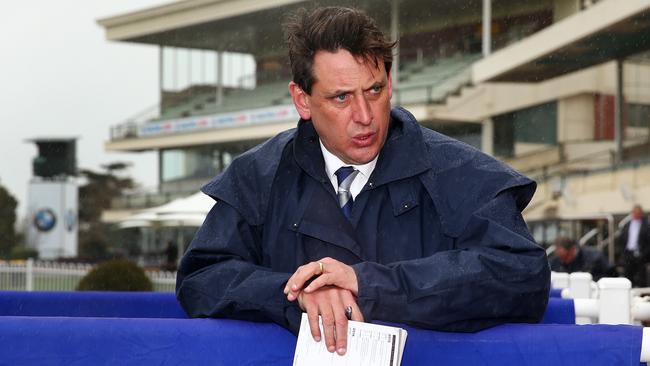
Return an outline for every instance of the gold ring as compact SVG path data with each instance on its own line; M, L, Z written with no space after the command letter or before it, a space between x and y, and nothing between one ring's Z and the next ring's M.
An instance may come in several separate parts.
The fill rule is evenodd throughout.
M319 266L319 273L318 273L319 275L323 273L324 269L324 265L323 263L319 261L320 262L317 262Z

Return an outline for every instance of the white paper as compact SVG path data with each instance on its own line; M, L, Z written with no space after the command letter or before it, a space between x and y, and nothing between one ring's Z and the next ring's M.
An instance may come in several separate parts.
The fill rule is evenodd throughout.
M406 330L400 328L367 323L352 321L348 321L348 341L346 354L342 356L335 352L331 353L327 350L323 336L320 342L316 342L311 335L307 314L303 313L293 364L295 366L400 366L407 335ZM319 318L322 336L323 332L322 322Z

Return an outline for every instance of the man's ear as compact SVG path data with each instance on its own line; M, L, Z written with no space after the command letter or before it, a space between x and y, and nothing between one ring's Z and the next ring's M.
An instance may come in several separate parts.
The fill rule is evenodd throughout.
M291 81L288 87L295 107L298 113L303 120L307 120L311 119L311 114L309 106L308 96L295 82Z

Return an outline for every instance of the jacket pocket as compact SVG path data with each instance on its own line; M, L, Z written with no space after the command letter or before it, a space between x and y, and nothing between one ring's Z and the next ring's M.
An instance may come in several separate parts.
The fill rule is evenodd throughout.
M394 216L399 216L411 210L419 205L417 198L417 188L414 184L419 184L419 181L410 179L405 180L397 181L389 184L388 188Z
M361 250L355 239L346 233L346 228L333 226L328 226L306 220L304 220L299 223L292 224L290 230L298 233L344 249L353 254L357 257L357 259L361 258ZM324 249L321 257L333 255L328 250Z

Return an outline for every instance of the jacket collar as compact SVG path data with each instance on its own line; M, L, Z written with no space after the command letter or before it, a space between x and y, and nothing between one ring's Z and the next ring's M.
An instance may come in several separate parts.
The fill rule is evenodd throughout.
M324 160L320 149L319 138L311 120L306 120L300 119L295 139L294 158L303 171L313 178L322 183L327 183L329 180L326 173Z
M376 187L394 181L417 175L431 168L431 158L424 142L420 126L413 116L402 108L394 108L391 112L391 119L387 139L380 153L378 161L368 183L370 187ZM311 177L321 182L329 182L325 169L325 165L319 143L319 137L310 120L301 120L298 125L298 129L295 141L294 157L299 166Z
M370 180L375 187L398 180L408 178L419 174L431 168L432 167L430 154L424 142L420 125L411 114L402 108L398 107L391 110L391 119L389 133L386 141L381 151L377 164Z

